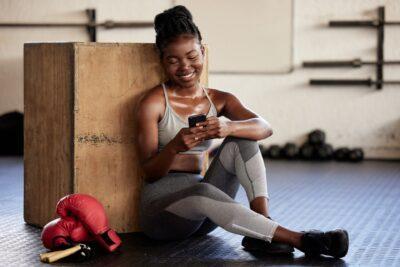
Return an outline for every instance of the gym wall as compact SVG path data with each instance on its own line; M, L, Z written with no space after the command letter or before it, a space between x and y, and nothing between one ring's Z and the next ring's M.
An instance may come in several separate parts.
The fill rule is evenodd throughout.
M293 0L252 0L249 5L244 5L244 0L204 0L200 1L186 0L175 0L173 4L186 6L192 13L197 25L201 29L203 40L213 49L210 53L211 62L209 68L210 72L219 74L226 73L240 74L247 73L251 74L286 73L292 71L293 57ZM247 18L238 20L238 18Z
M269 121L274 128L274 136L260 142L266 145L291 141L302 143L306 133L315 128L323 128L327 133L327 140L335 147L341 146L360 147L365 148L366 158L400 159L400 87L385 85L381 91L365 87L312 87L308 85L309 78L374 78L374 67L364 67L360 69L301 69L301 61L329 59L333 60L359 58L366 60L375 60L376 40L376 31L372 29L355 28L341 29L327 27L328 20L356 19L375 20L377 6L385 5L387 20L400 20L400 2L396 0L359 0L345 1L303 0L293 2L293 71L286 74L222 74L210 73L209 80L210 87L228 91L238 96L244 104ZM83 22L87 20L84 9L97 8L97 20L101 22L110 19L122 21L127 20L152 21L157 13L172 6L173 1L156 0L140 1L122 0L112 4L108 1L58 1L44 0L32 2L17 0L2 0L0 4L0 21L8 22ZM78 41L89 41L85 29L55 28L0 28L0 114L15 110L23 111L23 43L29 42ZM98 42L154 42L154 29L132 29L98 30ZM385 28L385 60L400 59L400 27L393 26ZM385 66L384 71L385 79L391 80L400 79L400 66ZM225 36L226 43L241 41L240 36ZM218 12L224 15L229 9L220 10L210 7L209 12ZM237 19L245 21L249 19L243 7L243 16ZM243 1L244 7L252 2Z

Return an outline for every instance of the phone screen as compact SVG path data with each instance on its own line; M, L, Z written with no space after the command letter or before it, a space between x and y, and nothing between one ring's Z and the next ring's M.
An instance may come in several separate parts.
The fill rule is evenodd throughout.
M206 115L202 114L197 114L199 115L193 115L188 118L188 121L189 127L195 127L196 123L206 121Z

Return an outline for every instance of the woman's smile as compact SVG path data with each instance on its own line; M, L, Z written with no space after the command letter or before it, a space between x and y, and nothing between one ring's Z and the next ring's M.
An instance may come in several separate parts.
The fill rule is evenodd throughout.
M195 71L191 71L193 72L189 72L184 74L179 74L177 75L179 79L184 81L188 81L192 80L192 79L195 75L196 72Z

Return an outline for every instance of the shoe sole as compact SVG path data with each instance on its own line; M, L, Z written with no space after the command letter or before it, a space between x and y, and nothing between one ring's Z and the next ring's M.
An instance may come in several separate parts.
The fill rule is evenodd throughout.
M244 250L250 252L256 252L263 253L271 255L279 255L290 254L294 252L294 248L291 248L289 251L288 249L284 250L271 250L256 248L251 248L243 247Z
M289 250L283 251L272 251L268 250L252 249L248 249L244 248L244 250L249 252L260 253L268 255L285 255L292 254L294 251L295 250L291 251L287 251Z

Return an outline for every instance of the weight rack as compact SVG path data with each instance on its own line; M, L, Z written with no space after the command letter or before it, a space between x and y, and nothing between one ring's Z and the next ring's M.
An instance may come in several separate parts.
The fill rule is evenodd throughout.
M97 28L101 27L106 29L121 28L138 28L153 27L153 22L135 22L131 21L123 22L116 22L112 20L108 20L102 23L96 23L96 9L86 9L85 11L88 18L88 23L0 23L0 27L85 27L89 36L91 42L97 42Z
M384 80L383 69L383 65L400 65L400 60L384 61L384 29L385 25L391 26L395 25L396 26L400 25L400 21L385 21L385 7L381 5L378 9L378 18L375 20L361 20L339 21L329 21L329 27L362 27L373 28L377 30L377 49L376 53L377 59L376 61L364 61L360 59L337 61L304 61L302 66L306 68L327 67L361 67L364 65L372 65L376 66L376 80L372 80L371 78L365 79L310 79L310 85L337 85L341 86L356 85L364 85L369 86L375 85L376 89L382 89L384 84L400 85L400 80Z

